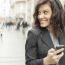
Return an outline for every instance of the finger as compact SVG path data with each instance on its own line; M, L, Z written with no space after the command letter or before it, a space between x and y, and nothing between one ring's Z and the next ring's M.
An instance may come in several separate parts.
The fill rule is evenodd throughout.
M53 48L51 48L48 52L49 57L55 56L54 55L55 49Z
M52 48L47 52L52 53L56 51L54 50L56 49Z
M62 48L60 49L55 51L54 54L57 55L59 53L64 51L64 48Z
M63 57L64 53L63 51L61 54L57 55L57 59L59 59L59 60Z

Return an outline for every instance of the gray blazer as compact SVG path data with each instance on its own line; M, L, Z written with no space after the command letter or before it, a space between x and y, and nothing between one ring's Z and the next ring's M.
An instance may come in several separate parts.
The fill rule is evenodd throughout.
M25 55L26 65L44 65L42 59L47 56L48 51L50 48L54 48L54 46L50 37L49 33L47 29L40 28L36 28L32 30L31 29L28 33L28 36L26 41L25 50ZM58 36L59 44L61 44L65 45L65 36L60 35L59 33ZM59 63L59 65L65 65L65 55L61 58L61 59ZM65 51L63 52L65 53Z

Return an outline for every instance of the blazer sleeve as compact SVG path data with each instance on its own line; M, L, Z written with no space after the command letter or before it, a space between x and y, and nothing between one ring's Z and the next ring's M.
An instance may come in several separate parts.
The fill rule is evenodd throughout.
M26 65L44 65L43 62L42 58L40 59L37 58L37 40L38 37L35 32L34 34L31 30L30 32L29 30L28 35L25 46L25 55Z

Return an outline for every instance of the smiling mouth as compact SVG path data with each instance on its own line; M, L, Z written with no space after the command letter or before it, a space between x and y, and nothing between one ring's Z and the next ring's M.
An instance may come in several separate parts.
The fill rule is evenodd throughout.
M46 20L40 20L43 21L48 21Z
M47 19L41 19L43 20L39 20L42 21L47 21Z
M46 21L48 20L40 20L41 24L42 23Z

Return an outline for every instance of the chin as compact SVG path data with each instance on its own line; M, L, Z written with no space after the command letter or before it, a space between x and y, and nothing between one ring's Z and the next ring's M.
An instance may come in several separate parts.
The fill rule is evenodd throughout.
M40 25L40 26L45 28L46 27L48 26L44 25Z

